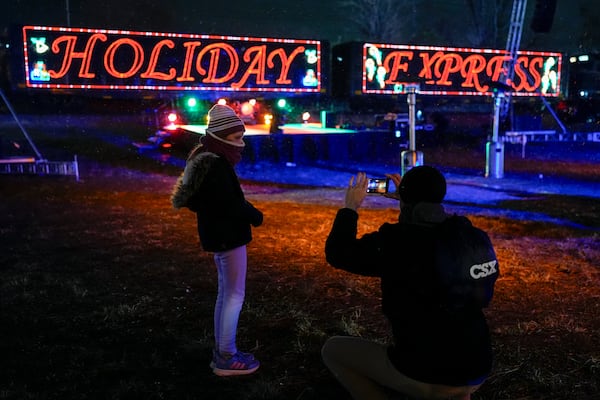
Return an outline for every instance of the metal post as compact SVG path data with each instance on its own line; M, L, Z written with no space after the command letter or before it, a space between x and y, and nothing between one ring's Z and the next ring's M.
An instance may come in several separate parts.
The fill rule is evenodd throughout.
M65 2L65 6L67 27L69 27L71 26L70 13L70 9L69 0L66 0Z
M494 114L492 138L486 145L486 167L485 176L499 179L504 177L504 144L499 141L500 112L502 107L504 95L504 91L500 91L495 95L494 104Z
M423 153L419 151L416 151L416 92L420 86L416 85L408 85L407 88L408 95L407 100L409 111L409 150L401 152L401 174L404 175L407 171L416 166L423 165Z
M415 117L416 115L415 111L416 103L416 88L411 86L407 88L408 92L407 100L409 111L409 151L415 151L416 149L415 121Z
M18 117L16 113L12 107L8 99L0 88L0 96L4 102L17 124L23 134L26 138L39 160L40 159L44 159L27 132Z
M486 167L485 176L499 179L504 177L504 143L499 140L499 129L501 114L506 115L510 107L510 103L512 87L511 88L517 55L520 44L527 2L527 0L513 0L513 5L509 30L507 40L506 50L509 56L503 63L502 73L497 82L499 87L494 99L494 110L493 133L492 140L487 142L486 147Z

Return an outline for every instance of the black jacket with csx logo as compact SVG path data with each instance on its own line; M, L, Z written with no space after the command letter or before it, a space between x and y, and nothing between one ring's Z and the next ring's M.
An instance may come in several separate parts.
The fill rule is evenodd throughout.
M338 211L325 247L327 261L333 266L356 274L381 278L382 310L390 322L393 332L394 343L389 347L388 354L395 367L404 374L416 380L430 383L460 386L479 383L490 372L492 364L492 352L488 326L481 307L447 307L440 303L440 289L435 267L434 228L449 217L440 204L419 203L414 209L403 209L403 213L411 213L400 217L400 223L385 223L376 231L357 238L358 213L346 207Z

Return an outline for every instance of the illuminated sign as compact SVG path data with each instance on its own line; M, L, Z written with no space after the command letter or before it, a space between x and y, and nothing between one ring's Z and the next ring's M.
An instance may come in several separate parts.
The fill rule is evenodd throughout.
M31 88L137 90L256 91L298 92L309 93L321 91L321 41L185 34L32 26L26 26L22 29L26 86Z
M506 61L510 60L510 55L503 50L379 44L364 43L362 47L362 94L395 94L406 93L406 88L418 83L418 93L433 95L491 95L493 91L492 82L498 82L506 73ZM555 97L560 94L560 71L562 62L561 53L521 51L517 54L512 82L506 82L515 96L535 96L541 94Z

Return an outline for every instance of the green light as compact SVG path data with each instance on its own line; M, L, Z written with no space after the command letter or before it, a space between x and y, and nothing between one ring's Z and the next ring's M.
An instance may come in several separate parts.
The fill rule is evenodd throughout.
M189 97L186 102L188 108L195 108L198 104L197 99L193 97Z
M285 108L287 104L286 100L284 99L279 99L277 102L277 106L280 108Z

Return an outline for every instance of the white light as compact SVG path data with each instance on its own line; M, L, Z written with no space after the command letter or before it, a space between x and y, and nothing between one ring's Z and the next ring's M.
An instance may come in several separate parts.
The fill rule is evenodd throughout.
M589 61L589 55L580 55L578 58L579 61L584 62Z
M241 106L241 113L246 116L247 116L251 115L254 111L254 109L253 105L249 102L244 102Z

